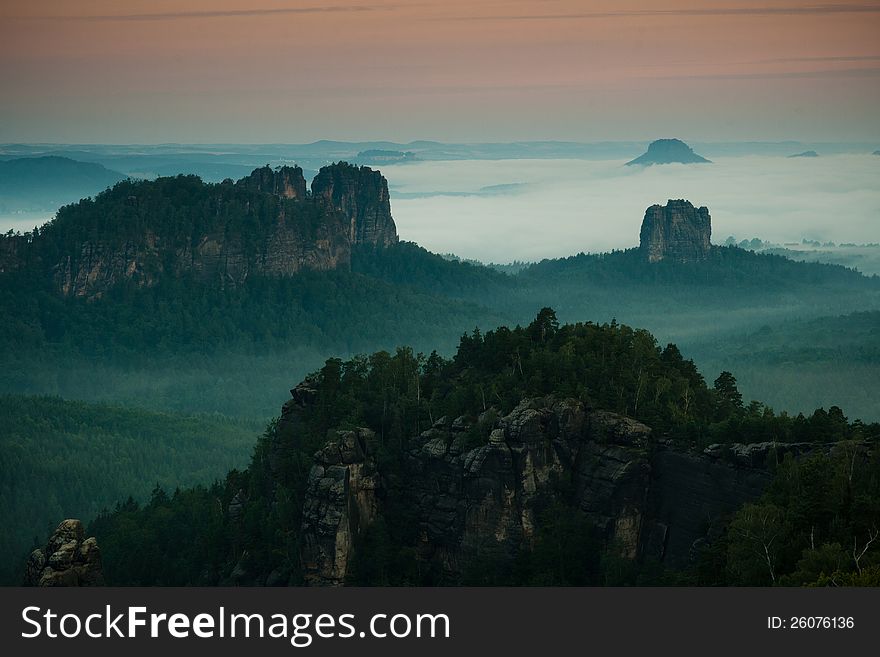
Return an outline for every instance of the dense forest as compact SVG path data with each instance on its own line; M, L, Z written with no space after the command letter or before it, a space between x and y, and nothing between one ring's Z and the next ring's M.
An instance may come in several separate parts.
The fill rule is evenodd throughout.
M303 495L314 452L324 444L330 429L365 425L379 435L381 475L392 488L402 475L409 439L441 416L474 418L473 428L462 436L464 450L477 449L487 441L486 411L503 415L525 397L548 394L578 399L592 407L622 412L652 425L657 438L695 451L710 445L766 441L816 444L815 452L799 459L787 457L773 467L776 476L763 498L731 515L721 533L703 547L692 568L672 571L654 563L622 558L609 548L581 511L569 502L562 481L559 495L543 512L532 550L522 550L514 561L500 560L489 548L485 563L471 564L458 581L449 581L417 557L418 533L406 504L392 507L360 537L362 558L355 563L348 582L361 585L468 584L819 584L870 583L877 579L880 550L871 548L880 519L880 460L875 448L880 426L848 421L837 406L793 417L755 402L744 404L734 376L724 373L708 386L699 371L673 344L662 348L648 332L615 323L559 325L553 311L545 308L528 326L465 334L452 360L402 349L347 360L331 359L309 379L316 385L316 401L304 409L294 432L272 421L257 445L249 468L230 472L225 482L168 493L157 489L148 504L125 503L94 521L90 527L104 550L107 579L113 583L174 585L236 583L244 570L280 584L301 584L299 548ZM225 511L241 494L249 500L243 516ZM823 447L833 443L840 447L827 452Z
M762 350L747 361L720 357L750 343L742 337L789 319L814 317L870 308L880 300L880 283L839 267L799 263L744 252L734 247L719 249L719 260L680 268L659 264L649 267L632 251L537 264L514 277L469 263L451 262L408 242L384 249L355 248L351 271L302 272L291 278L251 277L244 286L223 288L207 286L187 277L164 278L151 288L121 283L98 300L60 298L48 282L21 271L0 275L0 306L6 319L0 325L0 391L114 401L192 412L223 412L266 419L277 406L277 399L263 391L282 390L333 354L342 358L408 343L417 349L451 355L460 328L525 323L543 304L553 304L563 321L617 321L648 328L662 339L687 346L700 362L717 371L761 364L760 376L787 386L799 379L783 361ZM834 398L865 419L880 417L872 402L866 399L864 381L877 371L870 358L878 333L864 329L865 320L839 321L834 331L848 358L836 361L839 373ZM777 406L800 412L817 403L806 387L792 384L788 398L773 398ZM829 349L805 335L797 341L807 363L825 357L808 352ZM766 390L751 384L758 379L744 370L740 378L748 395L759 396Z
M28 547L39 541L64 518L77 517L87 521L123 499L147 500L152 489L159 486L166 488L212 481L218 473L246 463L260 428L253 423L216 416L183 416L105 405L66 401L51 397L0 395L0 415L3 425L0 435L0 513L6 527L0 540L0 553L6 555L0 570L0 583L17 583L21 575L24 555Z
M119 401L160 409L168 408L184 412L219 412L252 418L268 418L278 406L272 390L284 390L331 354L345 355L407 343L423 348L435 345L446 352L453 348L459 327L500 321L499 314L468 301L434 296L410 287L399 287L348 271L302 273L291 279L252 277L245 286L221 289L195 284L187 278L165 280L149 289L122 284L100 300L62 299L45 285L19 272L0 277L0 305L6 318L0 325L0 391Z
M869 311L814 319L767 324L756 330L732 336L725 340L697 341L687 345L688 352L708 371L730 370L735 372L741 388L749 398L761 399L777 408L805 411L832 400L845 400L845 407L852 416L867 419L880 419L880 398L877 394L876 383L880 378L880 311Z

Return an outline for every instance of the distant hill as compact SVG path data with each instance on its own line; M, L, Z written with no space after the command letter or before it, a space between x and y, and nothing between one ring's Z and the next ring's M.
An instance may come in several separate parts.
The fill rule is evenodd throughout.
M92 196L126 178L123 174L96 163L83 162L59 156L46 156L0 161L0 212L9 213L17 212L54 210L63 205Z
M681 163L685 164L696 163L710 163L711 161L695 153L692 148L682 141L677 139L660 139L651 143L645 153L636 159L627 162L627 166L638 165L647 166L658 164Z
M814 150L805 151L787 156L790 158L814 158L819 157L819 154Z

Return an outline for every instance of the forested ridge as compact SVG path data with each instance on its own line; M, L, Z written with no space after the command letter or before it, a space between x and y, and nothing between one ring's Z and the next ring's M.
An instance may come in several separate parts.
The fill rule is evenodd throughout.
M298 222L299 229L306 235L313 234L322 218L314 206L250 188L247 177L238 182L206 183L193 174L147 180L126 179L95 195L61 207L51 221L27 236L34 246L25 252L30 264L36 265L37 258L45 265L52 265L67 256L78 257L77 248L86 240L97 239L120 248L130 241L141 241L147 233L165 242L165 246L171 250L190 241L193 237L219 231L233 231L242 239L245 251L259 248L277 220L280 211Z
M351 584L726 584L730 585L868 583L877 578L880 550L862 549L880 523L880 460L875 448L880 426L848 421L839 407L820 409L808 416L777 413L757 402L744 404L733 376L725 372L710 385L673 344L662 348L648 332L613 323L561 325L547 308L528 326L465 334L453 359L401 349L348 360L331 359L309 379L316 391L314 401L304 408L294 430L270 422L247 470L230 472L224 483L167 494L158 490L146 506L128 503L97 519L90 528L103 547L108 581L119 584L232 584L241 568L283 584L301 584L299 552L303 495L314 452L324 444L331 429L369 426L379 439L381 476L393 487L403 474L409 438L443 416L468 418L472 428L462 435L462 450L476 449L487 441L493 417L507 412L523 398L546 395L578 399L589 406L625 413L652 425L657 440L669 441L683 450L762 441L816 445L813 454L766 464L776 475L763 498L745 506L725 520L724 530L702 548L692 568L674 571L651 562L623 559L608 548L580 510L566 502L564 481L560 501L545 511L532 550L522 550L513 563L493 560L465 572L459 582L449 582L417 559L417 530L405 505L391 509L361 537L361 555L348 579ZM771 564L756 548L773 537ZM247 498L243 516L225 510ZM134 549L156 558L133 558Z

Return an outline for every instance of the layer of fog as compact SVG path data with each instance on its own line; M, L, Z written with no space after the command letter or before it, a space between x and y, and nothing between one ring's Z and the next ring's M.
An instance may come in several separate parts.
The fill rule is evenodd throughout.
M780 243L808 240L863 243L880 241L880 157L869 155L839 155L814 158L746 157L717 159L713 164L628 167L622 161L524 160L426 162L382 167L391 187L393 213L402 239L414 241L431 250L489 262L505 262L571 255L581 251L598 252L637 245L640 225L646 206L679 197L709 208L713 221L713 242L722 243L730 234L740 239L756 237Z
M43 225L54 217L55 212L19 212L21 213L0 214L0 233L5 233L10 230L16 232L25 233Z

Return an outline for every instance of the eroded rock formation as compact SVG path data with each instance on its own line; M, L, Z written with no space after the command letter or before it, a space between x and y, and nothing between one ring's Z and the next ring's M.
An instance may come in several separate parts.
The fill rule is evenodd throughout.
M707 207L696 208L688 200L669 200L665 206L657 205L650 206L646 211L640 231L640 248L649 263L666 259L678 262L693 262L707 259L711 251L711 218Z
M454 582L490 543L502 558L531 548L541 513L565 488L597 529L608 546L627 559L651 558L671 566L686 567L719 524L743 503L758 497L771 479L766 458L777 445L715 447L703 452L680 449L654 437L650 428L630 418L586 407L576 400L548 397L523 400L511 413L492 422L489 438L477 447L469 446L473 425L464 418L442 418L408 443L405 472L393 485L386 480L375 459L375 436L368 428L337 432L316 455L304 502L301 558L307 583L314 585L343 585L349 571L360 534L389 504L404 505L418 521L418 558L436 564ZM288 429L295 430L297 409L308 403L308 386L299 386L281 416Z
M354 546L354 541L361 529L374 521L378 513L377 491L379 484L379 476L375 461L376 439L374 432L362 428L351 431L337 431L334 437L315 456L315 463L309 475L303 512L303 568L305 581L312 585L333 585L344 583Z
M301 167L258 168L241 180L208 185L193 177L124 183L93 200L60 210L59 218L28 243L17 237L0 237L0 273L21 268L24 261L35 268L35 276L48 275L62 295L96 299L122 281L143 287L155 285L166 276L174 278L189 276L201 282L225 287L240 285L252 275L287 277L303 270L330 270L350 267L352 249L359 244L386 246L399 240L391 213L387 183L380 172L339 162L322 168L308 191Z
M305 199L307 195L306 191L307 187L302 168L298 166L284 166L274 169L267 165L253 171L250 175L240 180L238 184L252 191L262 192L276 195L284 198Z
M102 586L104 582L100 552L95 537L84 538L84 531L81 521L74 519L68 519L61 522L44 548L33 550L26 565L25 585L46 587L61 586Z
M359 167L345 163L340 163L331 167L323 167L312 182L312 195L327 206L341 211L348 221L350 242L358 244L389 245L398 241L395 225L391 215L389 193L386 179L378 172L364 166Z

